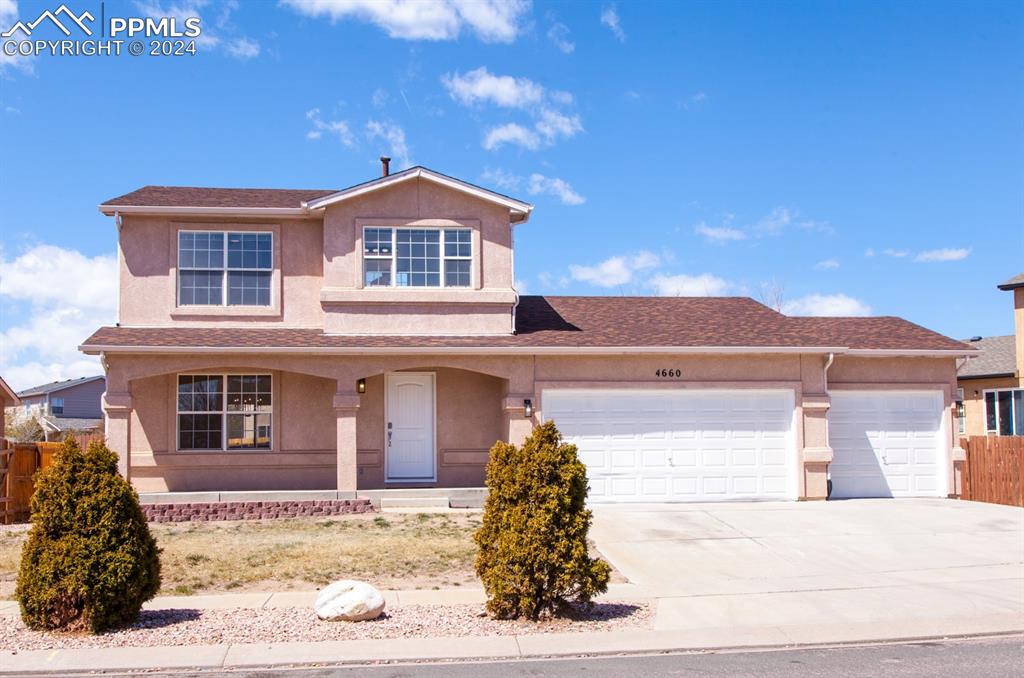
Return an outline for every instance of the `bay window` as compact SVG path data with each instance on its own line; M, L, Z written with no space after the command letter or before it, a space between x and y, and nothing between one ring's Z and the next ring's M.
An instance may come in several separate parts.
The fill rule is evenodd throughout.
M220 450L271 449L272 385L271 375L179 375L177 394L178 450Z
M986 431L991 434L1024 436L1024 389L1007 389L1003 390L988 390L984 391L986 426Z
M273 269L273 234L265 232L178 231L178 305L183 306L271 306L271 281Z
M452 228L437 229L417 228L366 227L364 231L363 240L364 286L369 287L469 287L472 283L472 229Z

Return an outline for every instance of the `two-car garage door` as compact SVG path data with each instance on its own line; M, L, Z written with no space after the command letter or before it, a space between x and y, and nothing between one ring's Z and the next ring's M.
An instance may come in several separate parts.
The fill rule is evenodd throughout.
M591 502L668 501L703 501L749 499L796 499L798 495L793 390L734 390L546 389L542 394L542 415L555 421L567 441L576 444L588 471ZM947 469L942 391L833 391L830 395L829 440L834 456L829 468L833 498L874 497L945 496Z
M705 501L739 499L793 499L797 498L794 438L792 432L794 407L792 390L558 390L545 390L541 396L544 419L553 419L567 441L576 444L589 473L590 502L661 501Z

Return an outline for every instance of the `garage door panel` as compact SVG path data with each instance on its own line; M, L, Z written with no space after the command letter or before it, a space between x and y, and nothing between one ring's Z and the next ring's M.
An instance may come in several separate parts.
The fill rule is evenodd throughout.
M874 391L870 392L851 392L833 391L828 415L830 444L833 450L833 459L829 466L833 498L908 496L945 496L945 447L943 429L943 399L941 391L903 392Z
M660 391L640 392L624 390L602 395L580 391L547 390L542 394L543 416L554 419L567 441L577 443L589 472L591 501L698 500L742 498L796 498L792 435L793 399L792 391ZM595 430L603 430L603 436L594 435Z

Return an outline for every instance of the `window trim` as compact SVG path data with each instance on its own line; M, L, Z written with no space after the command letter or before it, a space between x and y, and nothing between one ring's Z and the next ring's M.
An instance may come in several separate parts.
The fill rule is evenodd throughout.
M468 290L479 289L479 279L478 268L480 260L478 226L469 223L453 222L424 224L413 221L374 219L376 220L359 220L359 235L356 245L356 251L359 258L359 270L357 286L363 289L386 290ZM432 286L397 285L397 234L398 230L414 230L437 231L439 235L439 285ZM387 256L377 255L367 255L365 251L366 233L370 229L390 229L392 233L391 254ZM466 256L445 256L444 251L446 231L468 231L470 235L470 254ZM382 261L391 260L390 271L391 285L366 285L366 260ZM469 285L450 286L446 284L445 265L447 260L456 261L469 261Z
M65 405L65 401L64 397L50 397L50 411L53 416L63 416L64 409ZM56 411L57 406L55 401L59 401L60 412Z
M1004 436L1000 432L999 393L1006 392L1011 393L1010 401L1011 405L1011 424L1016 422L1017 416L1016 409L1018 400L1011 395L1020 392L1024 395L1024 388L1014 387L1005 387L1003 388L997 388L983 389L981 398L985 431L986 435ZM987 394L994 393L994 399L995 429L988 429L988 423L989 419L988 414ZM1015 436L1019 436L1024 435L1024 431L1016 431L1008 435ZM1022 402L1024 402L1024 396L1022 396Z
M274 416L277 397L273 372L236 372L187 372L175 373L172 387L175 427L174 450L179 453L196 453L205 454L214 453L247 454L255 453L262 454L275 451L275 433ZM271 407L269 412L255 412L251 414L267 414L270 418L270 446L265 448L228 448L227 443L228 428L226 419L229 414L249 414L244 412L234 412L227 410L227 379L233 377L258 377L265 376L270 378ZM180 415L203 413L194 411L184 413L178 409L178 381L180 377L220 377L223 381L223 398L221 410L205 412L207 414L218 414L222 417L221 428L221 448L180 448Z
M232 308L255 309L270 309L275 307L274 282L276 267L275 245L276 241L274 230L195 228L179 228L175 232L174 258L175 262L175 308L180 309L213 309ZM202 234L219 234L224 236L221 266L217 268L209 267L181 266L181 237L183 233ZM267 235L271 238L270 251L271 262L269 268L229 267L228 263L229 253L228 240L232 234L247 235ZM181 304L181 271L216 271L221 271L221 302L217 304ZM230 272L261 272L270 274L269 291L270 297L267 304L229 304L229 282Z

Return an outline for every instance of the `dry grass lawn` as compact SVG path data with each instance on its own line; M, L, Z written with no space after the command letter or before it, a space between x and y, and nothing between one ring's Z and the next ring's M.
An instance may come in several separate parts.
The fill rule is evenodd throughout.
M150 525L161 551L163 594L187 595L230 591L306 589L321 586L342 578L362 579L384 589L445 588L477 583L472 564L476 555L472 535L480 523L480 513L458 514L368 514L312 519L162 524ZM29 526L0 526L0 598L12 598L21 548Z

